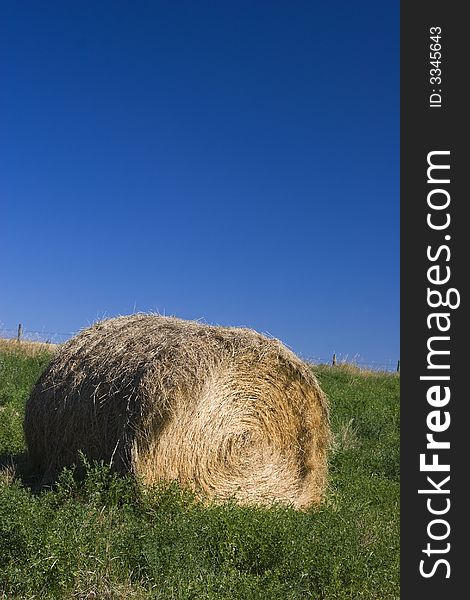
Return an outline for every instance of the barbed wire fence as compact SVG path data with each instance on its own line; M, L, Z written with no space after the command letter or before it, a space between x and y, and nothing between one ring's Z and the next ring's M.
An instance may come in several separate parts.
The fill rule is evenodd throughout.
M376 371L400 372L400 360L389 359L385 362L373 361L365 361L358 355L350 356L333 353L333 356L302 356L303 359L314 364L335 366L345 364L351 364L359 367L363 369L368 369ZM24 329L20 322L17 329L11 329L0 327L0 337L6 339L15 340L19 343L24 342L39 342L53 344L62 344L78 333L77 331L73 332L54 332L42 330L34 330Z
M22 324L19 324L17 329L11 329L0 327L0 337L7 339L15 339L19 342L25 341L55 344L59 344L63 343L78 333L79 332L54 332L42 330L31 330L23 328Z

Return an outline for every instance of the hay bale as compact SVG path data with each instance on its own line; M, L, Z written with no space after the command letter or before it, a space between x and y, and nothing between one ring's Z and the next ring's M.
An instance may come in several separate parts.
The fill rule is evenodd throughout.
M207 496L223 499L233 497L242 503L267 503L279 501L301 508L320 502L326 484L329 435L328 410L326 399L310 369L280 342L247 329L214 327L175 318L138 314L102 321L83 331L63 346L39 380L27 402L24 429L31 459L46 483L53 481L62 467L76 462L79 449L91 459L102 459L120 472L132 472L148 484L163 480L176 480Z

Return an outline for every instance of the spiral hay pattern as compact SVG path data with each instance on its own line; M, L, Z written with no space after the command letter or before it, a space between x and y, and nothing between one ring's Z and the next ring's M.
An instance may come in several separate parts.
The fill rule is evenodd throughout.
M90 459L102 459L118 471L131 472L150 485L162 480L176 480L203 496L221 499L233 497L241 503L269 504L278 501L301 509L320 502L326 485L329 436L328 409L326 399L310 369L280 342L247 329L215 327L158 315L139 314L102 321L83 331L63 346L39 380L27 402L24 427L30 458L45 483L52 482L62 467L76 463L80 449Z

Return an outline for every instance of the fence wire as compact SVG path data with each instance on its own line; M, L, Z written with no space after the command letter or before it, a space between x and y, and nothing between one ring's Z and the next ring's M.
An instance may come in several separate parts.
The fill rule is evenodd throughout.
M358 355L353 356L336 354L329 356L302 356L303 360L319 365L322 364L330 365L335 364L339 365L347 363L366 369L378 371L387 371L392 372L400 370L400 361L389 359L385 362L364 360ZM54 332L42 330L31 330L21 328L20 338L25 341L60 344L65 342L79 332ZM18 339L19 329L12 329L0 328L0 337L7 339Z

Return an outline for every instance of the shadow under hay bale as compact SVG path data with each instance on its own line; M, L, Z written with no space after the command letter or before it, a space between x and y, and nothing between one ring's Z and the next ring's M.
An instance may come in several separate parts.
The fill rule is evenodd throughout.
M103 460L120 472L133 472L147 484L175 480L205 496L220 499L235 497L239 502L267 504L277 501L305 508L320 501L326 485L329 430L327 401L310 369L280 342L247 329L214 327L179 319L154 315L139 314L102 321L85 330L64 345L40 378L27 401L24 428L31 461L46 483L51 483L63 466L77 463L80 449L90 459Z

